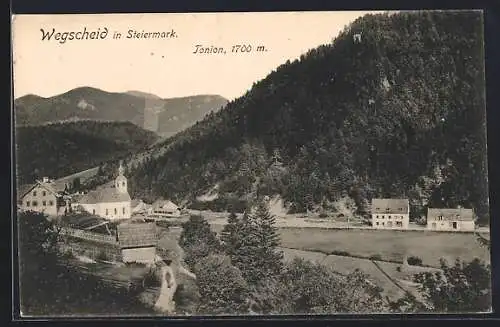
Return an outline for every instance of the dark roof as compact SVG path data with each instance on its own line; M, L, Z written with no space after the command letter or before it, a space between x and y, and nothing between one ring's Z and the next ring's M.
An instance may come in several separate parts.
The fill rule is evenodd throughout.
M37 184L23 184L18 186L17 187L16 191L17 195L17 199L20 200Z
M443 220L452 221L474 221L474 213L472 209L460 208L428 208L427 219L432 218L437 218L438 216L442 216Z
M372 199L371 212L377 214L409 214L409 199Z
M123 223L117 226L118 240L121 248L138 247L145 247L156 246L158 238L158 234L155 223Z
M20 200L29 192L36 187L40 187L53 194L59 197L60 193L60 192L57 186L54 182L48 182L36 181L35 183L31 184L24 184L17 187L17 199Z
M95 190L89 192L79 199L79 203L87 204L104 203L120 202L131 201L130 195L127 193L119 193L115 187L102 187Z
M83 215L73 215L63 216L61 219L62 224L78 229L84 229L89 227L94 226L107 221L106 219L91 215L87 215L81 214Z

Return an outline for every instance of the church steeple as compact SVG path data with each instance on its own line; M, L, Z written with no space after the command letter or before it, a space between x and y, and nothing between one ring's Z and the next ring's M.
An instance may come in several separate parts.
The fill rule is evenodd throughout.
M120 162L118 170L118 176L123 176L124 172L124 169L122 160L120 160Z
M121 160L120 163L118 170L118 175L116 179L115 180L115 186L118 192L123 193L128 193L127 184L127 179L124 175L124 168Z

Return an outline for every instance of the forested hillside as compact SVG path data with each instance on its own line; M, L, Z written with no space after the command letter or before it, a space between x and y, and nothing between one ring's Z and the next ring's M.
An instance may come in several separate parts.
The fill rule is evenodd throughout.
M129 122L110 122L81 121L79 122L63 123L38 126L16 127L16 159L18 183L31 183L36 178L46 176L57 178L97 166L106 161L124 157L147 148L157 140L157 135L152 132L146 131Z
M426 205L455 207L459 205L474 208L483 221L487 220L487 181L482 17L480 12L458 12L428 12L368 15L358 19L338 35L331 43L312 50L293 62L286 62L252 87L245 95L229 103L223 110L212 114L203 121L168 140L170 147L162 156L145 161L134 170L130 183L135 196L166 196L179 200L193 198L215 188L219 198L241 198L257 194L281 194L295 212L329 205L341 196L350 195L356 202L360 214L368 209L369 200L374 197L410 197L414 214ZM354 38L355 33L360 35L359 41Z

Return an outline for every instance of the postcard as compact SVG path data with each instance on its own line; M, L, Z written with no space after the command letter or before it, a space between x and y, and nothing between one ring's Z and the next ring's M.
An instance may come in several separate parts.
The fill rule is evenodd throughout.
M16 15L12 16L15 161L15 184L17 207L12 220L17 227L18 297L20 318L233 316L441 313L491 313L491 272L486 127L483 11L461 11L309 12Z

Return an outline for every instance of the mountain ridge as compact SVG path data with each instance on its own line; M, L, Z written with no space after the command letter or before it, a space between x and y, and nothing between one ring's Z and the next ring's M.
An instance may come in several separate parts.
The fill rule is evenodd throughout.
M93 87L84 86L72 89L63 93L46 98L32 94L25 95L14 100L15 118L16 126L33 126L61 121L82 120L111 121L128 121L164 136L170 136L202 119L209 112L218 110L226 104L227 100L219 95L198 95L163 99L156 95L140 91L110 92ZM152 114L147 110L151 108L160 108L161 115ZM175 116L176 120L170 120Z

